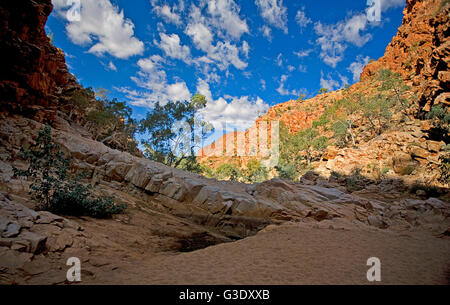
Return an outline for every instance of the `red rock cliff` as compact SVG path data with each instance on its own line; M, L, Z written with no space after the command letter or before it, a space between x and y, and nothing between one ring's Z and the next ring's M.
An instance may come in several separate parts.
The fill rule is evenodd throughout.
M0 110L10 112L17 112L43 120L52 118L59 106L59 95L65 91L77 86L74 76L70 74L67 68L63 52L51 44L44 27L53 7L50 0L33 1L29 0L0 1L0 49L2 50L0 76Z
M445 0L407 0L402 24L399 28L397 34L386 48L385 55L375 62L369 64L365 67L361 76L361 81L375 74L380 67L386 66L393 70L401 73L405 80L409 81L418 95L420 105L424 111L428 111L433 104L442 103L450 106L450 95L449 91L450 81L450 74L449 70L450 54L449 25L448 19L450 6L449 2Z

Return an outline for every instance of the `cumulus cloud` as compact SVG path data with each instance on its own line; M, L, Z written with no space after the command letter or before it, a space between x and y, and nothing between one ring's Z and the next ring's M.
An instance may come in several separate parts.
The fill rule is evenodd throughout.
M168 35L164 33L160 33L160 39L161 39L160 43L154 42L168 57L185 61L187 63L189 63L191 59L191 56L189 47L185 45L181 46L179 35L175 34Z
M150 0L153 7L153 11L160 17L166 21L168 23L172 23L176 25L180 25L182 23L181 14L181 13L184 9L184 3L183 1L179 1L178 5L176 4L172 6L172 7L166 4L159 5L159 1L154 0Z
M364 13L358 13L351 16L342 21L333 24L327 25L318 22L314 25L315 32L318 36L316 42L321 48L320 56L325 63L333 67L343 60L345 51L349 43L362 48L373 36L368 33L364 33L369 26L378 26L381 16L372 16L372 14L379 14L392 8L396 8L405 4L405 0L367 0L368 7Z
M338 63L343 60L345 51L349 42L359 47L360 47L367 43L372 37L370 34L361 34L367 28L367 19L365 14L358 14L338 23L329 25L325 25L320 22L317 22L314 27L316 33L319 37L317 38L316 42L321 48L320 56L325 63L335 68Z
M261 28L260 26L260 30L262 33L262 35L270 41L272 41L272 39L271 28L265 25L264 24Z
M348 84L348 78L338 73L337 73L339 80L333 79L331 73L328 73L326 77L324 77L324 73L322 71L321 73L320 86L321 88L325 88L329 91L333 91L341 88Z
M283 6L283 0L255 0L255 2L263 19L268 23L273 26L281 29L286 33L288 32L287 23L287 10L285 6Z
M290 95L299 96L306 93L306 89L294 90L289 90L285 88L285 84L288 78L288 75L282 75L279 83L280 83L279 87L275 90L281 95Z
M304 9L297 11L296 18L295 18L297 23L300 27L302 29L308 26L308 24L312 23L312 20L306 16L306 14L304 11Z
M209 0L207 4L207 11L211 17L210 21L215 28L219 29L222 35L231 37L233 39L240 39L244 33L249 33L249 29L245 19L241 19L239 14L240 10L239 6L232 0Z
M381 19L382 12L387 11L388 9L397 7L401 6L405 4L405 0L367 0L367 6L366 12L368 21L375 24L379 24L382 20Z
M238 130L244 130L248 128L253 124L257 117L264 113L269 109L269 105L263 101L260 97L252 98L248 96L234 97L230 96L220 97L215 100L212 97L209 85L206 81L199 79L197 85L197 92L204 95L208 101L206 108L201 111L201 115L205 120L209 122L217 129L221 130L222 126L226 125L228 130L232 130L235 128Z
M95 1L85 0L81 0L80 15L80 21L69 21L67 18L67 12L69 8L66 1L58 0L53 0L54 7L58 15L67 19L66 29L68 37L73 43L83 46L90 46L89 52L98 55L102 55L106 53L118 58L126 59L134 55L142 54L144 50L144 43L134 36L134 25L132 21L124 17L124 12L116 6L112 5L109 0L99 0Z
M173 83L168 83L166 74L162 67L164 60L160 55L154 55L148 58L143 58L138 61L137 64L140 69L136 76L130 77L138 86L146 91L131 90L128 88L118 88L119 92L125 93L131 104L136 106L149 107L153 107L154 103L158 100L162 105L170 101L177 101L190 100L191 94L184 81L177 81Z
M360 76L365 65L367 65L369 61L369 56L364 57L360 55L358 57L357 55L356 61L350 64L350 66L346 69L349 71L353 74L353 81L355 82L359 81Z
M220 21L223 16L234 16L238 18L239 9L234 1L214 1L212 0L208 2L208 8L209 16L204 16L200 7L193 5L191 7L188 24L184 32L190 36L196 48L207 54L194 59L194 63L200 66L215 64L221 70L228 70L229 66L231 65L238 69L243 69L247 67L247 63L242 60L239 55L241 51L246 57L248 54L249 46L247 42L243 43L241 49L229 39L238 38L248 29L245 22L245 30L242 22L240 26L240 30L236 29L225 28L223 23ZM223 39L216 42L214 33L218 33ZM239 23L236 18L235 22Z

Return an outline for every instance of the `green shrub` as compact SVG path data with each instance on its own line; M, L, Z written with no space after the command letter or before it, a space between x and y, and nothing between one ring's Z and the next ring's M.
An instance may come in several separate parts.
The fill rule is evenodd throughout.
M28 169L24 170L14 168L14 174L17 176L31 178L33 182L30 187L30 193L35 200L39 202L38 209L45 210L59 214L79 216L84 215L96 217L106 217L121 212L127 207L122 204L114 204L114 198L110 197L95 197L90 191L91 185L85 186L78 182L81 176L71 180L67 173L70 160L65 158L61 152L59 146L52 141L50 126L45 126L39 133L36 144L32 146L30 150L21 149L21 156L30 163Z
M445 108L440 105L436 105L431 108L431 110L425 115L426 119L430 119L435 127L440 129L445 132L450 132L450 114L447 108Z
M365 178L362 174L362 169L360 168L353 168L351 174L345 178L346 187L349 192L358 191L364 189L365 185L365 181L364 183Z
M216 170L217 178L222 180L224 179L228 179L231 181L237 181L241 176L242 175L240 169L234 164L225 163L221 165L217 168L217 172Z
M391 169L387 167L383 167L381 170L380 174L382 175L380 176L383 176L387 174L390 170Z
M296 179L298 175L296 168L293 164L284 164L286 165L281 165L275 166L276 171L277 170L279 178L285 179L293 181L296 180Z

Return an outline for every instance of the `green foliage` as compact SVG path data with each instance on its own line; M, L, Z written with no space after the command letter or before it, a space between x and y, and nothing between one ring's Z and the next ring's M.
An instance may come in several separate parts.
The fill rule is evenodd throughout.
M294 180L298 178L299 174L309 167L304 164L304 158L301 152L303 152L306 156L306 162L309 166L312 160L312 151L322 151L328 146L328 138L324 136L319 136L319 132L314 128L310 128L293 134L289 133L289 129L282 123L280 127L280 154L279 163L276 169L280 178Z
M390 168L388 167L383 167L380 172L381 177L382 176L385 176L390 170Z
M267 179L267 172L265 168L264 168L259 160L255 159L251 159L247 164L247 166L243 173L244 175L244 179L249 182L261 182Z
M392 101L390 99L386 99L383 95L377 94L376 96L363 99L362 104L362 114L369 122L372 129L376 135L381 134L389 125L392 114L391 109L392 105Z
M307 95L304 94L300 95L300 96L297 100L297 102L299 102L303 101L306 97L306 96Z
M425 118L431 120L433 125L437 128L445 132L450 132L450 114L448 110L448 107L445 108L441 105L434 105L431 109L426 115Z
M342 147L347 143L348 139L347 126L348 126L347 122L343 120L338 120L340 121L335 121L332 126L332 129L334 133L333 137L336 139L336 144L341 147Z
M320 88L318 93L320 94L325 93L329 92L328 91L328 89L324 88Z
M93 102L95 99L95 93L90 86L87 88L77 89L70 93L69 98L74 108L73 110L78 109L84 112L87 110L89 106L92 106ZM72 114L73 111L70 113Z
M345 182L347 190L350 192L358 191L363 189L365 185L365 181L364 183L365 178L362 174L362 169L360 168L354 168L349 176L345 177Z
M209 166L205 163L201 163L200 166L200 174L208 178L215 178L216 176L216 174L214 170Z
M275 168L277 171L279 178L285 179L289 180L294 181L298 178L298 173L296 167L292 164L285 164L283 165L279 165L275 166Z
M401 74L397 72L395 73L388 69L383 69L378 72L377 79L379 81L381 81L381 85L378 89L383 97L389 105L394 106L394 110L401 110L406 117L408 114L408 109L412 106L414 101L412 99L408 99L404 97L405 93L411 88L409 86L405 85Z
M28 168L25 170L14 168L14 174L17 176L31 178L33 182L30 187L30 193L40 204L38 208L59 214L72 215L78 216L85 215L96 217L107 217L113 214L122 212L127 206L114 203L114 198L100 197L95 197L90 193L91 185L85 186L78 182L81 177L74 179L70 179L67 174L67 171L70 161L63 156L58 145L53 142L51 136L51 127L45 126L39 133L37 141L28 151L21 147L21 156L30 163Z
M314 128L318 128L318 127L327 125L330 121L325 114L322 114L317 120L313 121L312 126Z
M188 101L169 102L163 106L158 101L155 105L152 110L148 112L146 118L140 121L139 130L146 137L141 141L145 149L144 156L150 159L173 167L200 172L201 168L197 162L194 149L206 136L212 129L208 123L197 119L195 114L206 106L206 100L204 96L197 94ZM196 133L194 126L202 129L200 133Z
M231 181L238 181L238 180L242 173L241 172L239 168L234 164L225 163L220 166L219 167L216 172L217 178L222 180L227 179Z

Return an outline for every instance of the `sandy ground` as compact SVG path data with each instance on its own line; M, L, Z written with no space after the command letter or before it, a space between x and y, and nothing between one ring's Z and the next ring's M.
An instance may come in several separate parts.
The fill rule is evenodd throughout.
M397 233L378 230L352 230L315 228L306 226L282 226L236 242L226 243L187 253L158 255L146 260L122 265L113 271L106 265L104 272L96 272L95 277L87 277L83 283L124 284L286 284L290 285L303 284L371 284L365 276L369 268L366 264L368 258L375 256L381 260L381 284L450 284L450 240L419 233Z

